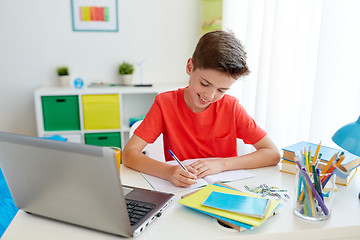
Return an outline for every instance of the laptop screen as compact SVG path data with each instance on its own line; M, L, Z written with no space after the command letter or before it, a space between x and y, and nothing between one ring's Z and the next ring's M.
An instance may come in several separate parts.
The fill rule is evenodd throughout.
M15 203L19 209L27 212L111 233L126 236L132 236L132 231L130 225L116 161L114 151L108 148L49 140L5 133L0 133L0 163Z

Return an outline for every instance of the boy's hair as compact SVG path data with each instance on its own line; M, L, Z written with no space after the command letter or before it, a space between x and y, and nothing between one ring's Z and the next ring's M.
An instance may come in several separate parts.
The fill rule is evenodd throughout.
M239 77L247 75L250 72L246 63L246 53L240 41L231 33L226 32L221 30L216 30L205 34L201 37L196 47L192 57L193 61L194 70L199 69L212 69L217 70L223 72L227 74L234 79L238 79Z

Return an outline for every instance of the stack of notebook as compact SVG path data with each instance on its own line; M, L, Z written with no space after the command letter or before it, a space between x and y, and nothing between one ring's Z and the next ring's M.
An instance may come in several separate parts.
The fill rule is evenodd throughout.
M336 179L336 184L347 186L350 181L357 170L360 163L360 158L346 151L338 149L327 147L322 145L320 149L321 156L318 167L321 171L335 153L344 152L344 156L345 156L344 160L342 164L349 172L348 177L343 179L338 177ZM311 152L311 157L314 157L316 150L318 145L310 142L303 141L286 147L281 150L283 150L283 154L281 162L281 167L280 171L283 172L294 174L296 173L296 166L294 158L296 151L304 151L304 147Z
M179 203L208 215L217 219L221 222L239 231L241 231L258 227L263 223L271 216L275 214L280 202L279 200L268 199L240 191L216 184L211 184L191 194L184 196L179 202Z

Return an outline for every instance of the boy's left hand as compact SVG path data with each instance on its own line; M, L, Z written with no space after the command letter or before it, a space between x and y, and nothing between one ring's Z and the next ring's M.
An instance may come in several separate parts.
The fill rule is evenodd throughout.
M222 163L221 159L201 159L189 165L193 168L197 170L197 178L201 178L206 176L208 175L212 175L218 173L222 171Z

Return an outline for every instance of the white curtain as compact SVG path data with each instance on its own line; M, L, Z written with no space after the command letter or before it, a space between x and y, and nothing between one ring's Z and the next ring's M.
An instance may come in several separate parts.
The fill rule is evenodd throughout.
M223 29L233 31L238 38L242 41L248 54L248 62L251 72L249 76L238 81L231 90L230 94L235 95L254 118L268 133L280 149L286 146L302 140L318 143L320 139L325 146L338 147L330 140L336 130L347 123L356 121L360 114L360 19L360 1L354 0L223 0Z

